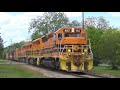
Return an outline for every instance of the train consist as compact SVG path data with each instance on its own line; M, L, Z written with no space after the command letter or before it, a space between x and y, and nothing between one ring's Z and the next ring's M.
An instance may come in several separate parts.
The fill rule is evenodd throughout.
M87 39L87 35L86 31L81 28L73 27L63 27L54 32L50 33L42 37L28 43L24 45L20 48L18 48L14 51L13 51L11 55L12 55L12 59L18 61L24 62L29 64L38 65L44 66L61 70L64 70L70 72L75 72L88 71L92 70L93 66L93 55L91 49L89 40ZM6 59L9 59L10 53L6 53Z

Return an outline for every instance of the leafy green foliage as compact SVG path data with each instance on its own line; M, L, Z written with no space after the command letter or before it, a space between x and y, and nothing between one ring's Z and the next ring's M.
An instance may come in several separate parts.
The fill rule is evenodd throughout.
M76 20L73 20L72 22L67 25L70 26L76 27L75 26L77 27L78 25L80 28L81 24L81 23Z
M100 51L100 46L99 45L102 38L101 37L103 34L104 30L100 29L98 29L92 26L88 26L86 30L88 34L88 36L91 42L91 47L93 52L94 60L94 65L98 65L100 63L100 59L101 59L99 54L101 50Z
M109 25L107 20L106 20L102 17L101 17L97 19L99 21L95 21L93 20L97 20L94 17L90 18L90 21L93 21L99 23L96 26L95 22L93 25L93 22L88 24L87 26L86 24L86 30L91 41L91 45L93 53L94 59L94 65L96 65L96 66L101 63L105 63L109 64L111 69L118 69L120 65L120 31L116 28L114 28L107 25Z
M110 29L106 31L105 30L103 37L102 35L102 40L100 45L101 49L101 51L102 51L104 52L100 53L100 55L103 59L103 62L105 62L109 63L113 70L114 69L118 69L120 65L120 31L116 29ZM103 41L103 45L102 43Z
M18 43L13 43L12 45L5 48L4 49L4 54L7 52L11 51L12 49L12 51L16 49L17 48L19 48L28 42L22 41Z

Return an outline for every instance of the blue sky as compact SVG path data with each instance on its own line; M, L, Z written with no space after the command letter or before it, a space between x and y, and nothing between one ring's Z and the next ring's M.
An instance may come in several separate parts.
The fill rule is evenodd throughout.
M42 12L0 12L0 32L3 39L5 43L4 44L5 47L10 45L11 43L10 44L10 39L12 39L12 43L21 41L22 40L26 40L30 39L30 35L32 34L28 34L29 23L31 19L36 17L39 16L40 16L44 13ZM85 13L85 18L93 16L96 17L102 16L109 21L111 26L117 27L120 28L120 23L119 25L120 19L120 12L85 12L84 15ZM69 18L71 20L78 20L80 22L82 21L81 12L65 12L65 13Z

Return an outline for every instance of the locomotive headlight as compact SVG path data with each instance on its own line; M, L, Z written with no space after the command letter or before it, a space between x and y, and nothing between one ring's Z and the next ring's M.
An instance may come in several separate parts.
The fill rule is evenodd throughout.
M87 52L87 49L84 49L84 52Z
M68 48L68 52L71 52L70 48L69 50Z
M74 28L72 28L72 32L74 32Z
M83 53L82 53L83 55L85 54Z

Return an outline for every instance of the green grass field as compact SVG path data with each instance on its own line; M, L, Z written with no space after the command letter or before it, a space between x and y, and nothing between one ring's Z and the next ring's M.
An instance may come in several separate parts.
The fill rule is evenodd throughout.
M46 78L46 77L39 73L35 71L28 69L24 67L12 64L0 64L0 78ZM5 62L1 61L4 63L8 61L3 61Z
M7 60L1 60L0 58L0 64L8 64L10 62Z
M93 70L94 70L96 74L109 74L115 76L120 77L120 70L112 70L108 68L101 66L94 66Z

